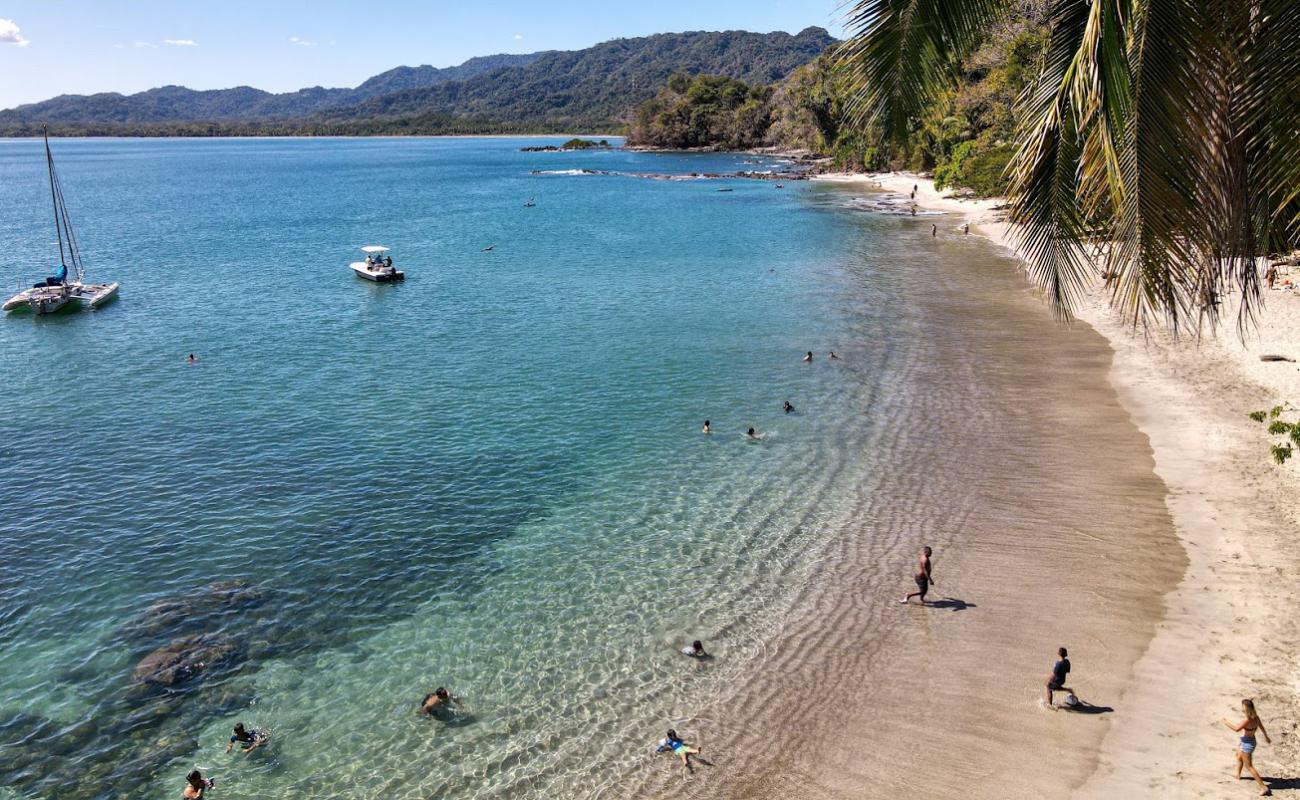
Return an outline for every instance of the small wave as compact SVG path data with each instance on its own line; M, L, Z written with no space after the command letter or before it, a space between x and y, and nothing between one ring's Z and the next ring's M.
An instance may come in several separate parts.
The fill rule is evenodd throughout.
M584 169L567 169L563 170L533 170L533 174L542 175L593 175L598 174L597 171Z

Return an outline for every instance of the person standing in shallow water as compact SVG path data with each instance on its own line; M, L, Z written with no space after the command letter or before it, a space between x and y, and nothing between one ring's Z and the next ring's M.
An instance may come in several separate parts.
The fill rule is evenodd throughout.
M188 800L201 800L205 795L205 791L215 786L215 780L211 779L204 779L200 771L196 769L188 774L186 779L187 783L183 791L182 797Z
M900 602L906 604L913 597L919 597L924 606L929 586L933 583L931 559L932 551L930 547L926 546L919 557L917 571L914 578L918 591L907 594Z
M1241 733L1239 744L1235 751L1235 768L1234 777L1240 780L1243 767L1248 770L1261 790L1261 796L1271 796L1271 789L1263 780L1253 763L1253 753L1257 745L1256 732L1262 734L1266 742L1271 744L1271 739L1258 715L1252 699L1243 699L1241 703L1245 719L1239 724L1235 726L1225 718L1220 721L1233 732Z
M1070 695L1074 694L1072 689L1066 686L1065 682L1070 671L1071 667L1066 648L1061 646L1058 650L1059 659L1054 665L1046 683L1046 700L1049 707L1053 706L1053 696L1056 691L1063 691ZM1067 704L1070 699L1067 695Z

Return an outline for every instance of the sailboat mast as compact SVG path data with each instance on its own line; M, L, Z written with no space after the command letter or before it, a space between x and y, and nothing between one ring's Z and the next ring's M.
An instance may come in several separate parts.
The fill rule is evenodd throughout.
M62 230L62 222L59 211L59 203L52 154L48 139L48 128L43 126L44 143L47 156L47 168L49 179L53 212L60 253L60 264L66 268Z

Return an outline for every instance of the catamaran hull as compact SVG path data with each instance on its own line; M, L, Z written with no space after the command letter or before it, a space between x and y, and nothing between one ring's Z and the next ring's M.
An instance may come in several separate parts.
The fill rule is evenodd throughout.
M71 284L61 287L35 287L19 293L7 299L1 308L6 312L28 309L39 315L54 313L69 303L74 303L95 309L110 301L117 295L119 283L97 285Z

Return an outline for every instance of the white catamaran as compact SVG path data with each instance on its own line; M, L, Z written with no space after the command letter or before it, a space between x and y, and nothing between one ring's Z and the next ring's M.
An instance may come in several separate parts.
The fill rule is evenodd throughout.
M60 268L56 274L14 295L4 302L2 309L7 312L27 307L39 315L51 313L70 303L96 308L114 297L119 289L118 283L102 284L84 284L84 269L78 244L71 225L46 132L45 146L55 225L60 255Z

